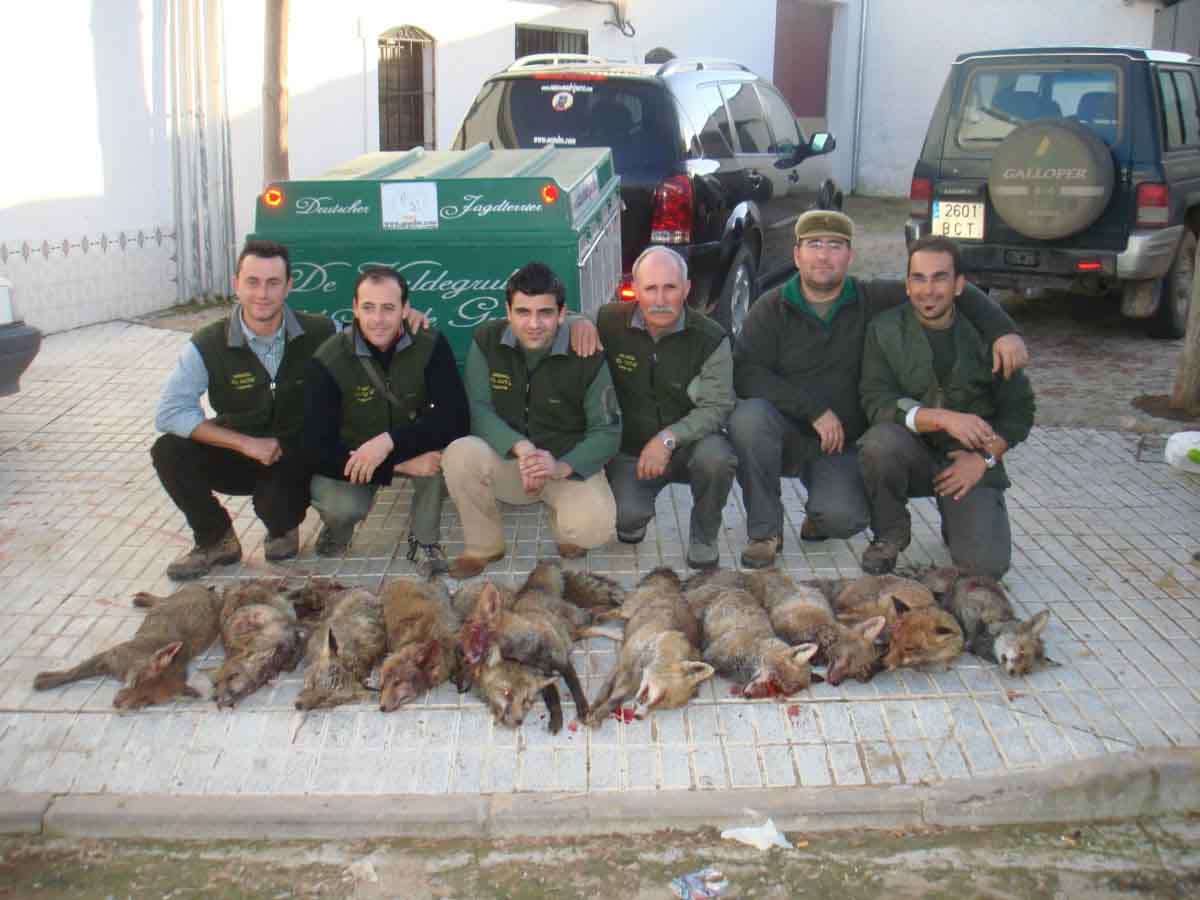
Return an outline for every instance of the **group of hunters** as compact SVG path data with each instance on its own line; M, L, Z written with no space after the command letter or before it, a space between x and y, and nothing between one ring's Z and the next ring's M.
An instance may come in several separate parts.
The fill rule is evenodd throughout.
M507 279L505 317L476 326L461 378L448 340L410 307L408 282L393 268L374 266L361 271L354 288L352 325L339 331L330 319L289 309L290 262L286 246L248 241L238 259L231 316L198 329L184 349L160 400L152 459L162 484L193 530L194 546L166 570L173 580L196 578L243 555L232 521L214 493L249 496L267 531L265 558L282 561L299 553L299 527L311 502L323 521L314 549L321 556L343 555L380 488L403 476L414 483L407 556L421 571L467 579L507 553L498 503L544 503L560 556L574 559L611 541L642 542L659 493L669 482L689 484L693 498L686 562L697 569L719 566L722 513L735 476L742 488L748 541L740 563L754 569L774 565L784 539L781 478L799 476L808 495L800 539L818 541L872 532L860 564L866 573L889 573L912 537L908 497L935 496L950 557L961 570L999 578L1010 564L1004 456L1029 433L1035 413L1025 346L1004 310L964 279L955 243L931 236L912 244L904 283L849 278L854 223L840 212L812 209L795 222L795 276L754 303L736 340L687 300L690 286L685 258L663 245L649 247L631 268L636 302L602 306L595 322L566 315L564 282L543 263L530 262ZM440 545L441 510L447 493L459 511L465 547L451 562ZM206 417L200 401L206 391L215 417Z

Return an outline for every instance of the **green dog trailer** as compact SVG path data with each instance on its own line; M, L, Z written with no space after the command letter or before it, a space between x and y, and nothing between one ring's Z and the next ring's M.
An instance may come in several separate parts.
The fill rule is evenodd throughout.
M621 273L619 180L607 148L567 149L550 146L537 150L494 150L482 143L464 151L412 151L368 153L311 180L286 181L269 186L258 199L255 231L248 237L283 242L290 250L293 283L288 302L296 309L327 314L341 322L351 321L354 282L364 267L380 264L394 267L407 278L412 306L426 312L450 342L460 367L464 364L473 329L481 321L505 315L505 282L523 264L538 259L551 267L565 283L568 309L593 317L599 306L615 297Z

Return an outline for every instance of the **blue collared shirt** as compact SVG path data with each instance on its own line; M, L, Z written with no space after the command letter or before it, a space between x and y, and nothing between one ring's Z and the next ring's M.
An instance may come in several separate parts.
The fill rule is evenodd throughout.
M158 431L188 438L199 424L207 419L200 402L208 387L208 372L197 346L190 339L182 350L176 365L165 383L156 413L155 424ZM249 330L244 321L239 304L230 316L235 318L240 334L230 334L230 345L243 344L249 347L273 379L277 374L289 339L303 333L303 329L293 312L285 304L281 325L273 335L262 338Z

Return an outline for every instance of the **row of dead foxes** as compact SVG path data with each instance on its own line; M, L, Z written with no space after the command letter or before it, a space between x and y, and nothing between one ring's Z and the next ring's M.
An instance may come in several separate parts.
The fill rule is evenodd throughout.
M517 728L540 696L547 706L550 732L561 729L562 713L556 678L564 678L581 720L595 727L631 699L634 715L686 705L699 685L717 673L735 682L738 696L787 698L816 680L809 663L824 664L828 681L867 680L880 670L948 664L966 648L1017 677L1047 663L1041 636L1049 611L1019 622L1001 587L989 578L960 576L954 569L930 569L913 578L869 575L849 582L796 582L780 570L700 573L684 582L669 568L654 569L630 592L604 576L564 570L556 561L543 561L518 590L489 581L470 582L451 595L442 582L403 578L388 583L379 594L318 580L292 591L270 581L251 581L224 590L189 584L167 598L138 594L133 603L149 610L134 637L68 670L38 673L33 686L40 691L92 676L109 675L124 682L113 703L124 710L200 694L187 683L187 664L221 636L226 659L211 675L216 706L231 707L306 657L305 680L295 705L302 710L371 698L385 713L452 679L461 691L472 688L485 700L498 723ZM600 635L623 642L617 663L590 705L569 656L575 639ZM608 624L624 620L623 634Z

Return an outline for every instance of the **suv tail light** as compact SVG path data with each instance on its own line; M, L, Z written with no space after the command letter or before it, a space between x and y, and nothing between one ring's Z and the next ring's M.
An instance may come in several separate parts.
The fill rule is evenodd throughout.
M690 244L692 237L693 213L693 191L691 181L685 175L675 175L661 182L655 190L650 239L651 243L672 244Z
M1169 190L1167 185L1159 183L1143 183L1138 186L1136 194L1136 204L1137 208L1136 227L1143 228L1154 228L1166 226L1169 221Z
M931 212L932 190L932 181L928 178L914 176L911 181L910 196L910 217L917 219L929 219Z
M630 302L636 300L636 293L633 286L631 275L625 273L622 278L617 290L616 295L618 300L624 302Z

